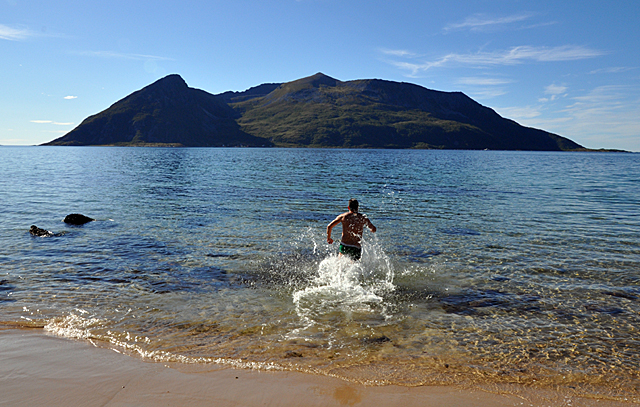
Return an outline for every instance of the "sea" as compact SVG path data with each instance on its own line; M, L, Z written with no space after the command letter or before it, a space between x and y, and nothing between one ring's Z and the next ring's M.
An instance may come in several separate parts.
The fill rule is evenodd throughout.
M564 390L587 397L640 402L640 155L622 153L248 148L4 147L0 149L0 326L43 329L49 334L88 342L153 362L306 372L371 385L458 385L500 390L521 386ZM361 262L337 255L337 243L327 244L326 225L346 210L350 198L359 199L361 209L377 228L376 234L365 229ZM65 224L64 216L78 212L96 220L81 226ZM48 237L31 236L31 224L52 232ZM332 238L341 237L338 225Z

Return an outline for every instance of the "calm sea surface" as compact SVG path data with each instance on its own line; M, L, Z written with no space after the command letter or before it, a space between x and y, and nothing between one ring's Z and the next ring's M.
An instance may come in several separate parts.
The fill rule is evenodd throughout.
M640 154L298 149L1 147L0 156L0 322L43 327L50 332L72 338L86 339L138 356L166 362L221 364L252 368L297 370L339 377L364 383L413 385L463 383L494 387L516 383L573 389L576 393L640 401ZM325 227L355 197L379 231L365 234L363 260L357 264L335 255L337 247L326 244ZM82 226L70 226L61 221L69 213L81 213L98 220ZM32 237L28 231L31 224L54 232L54 237Z

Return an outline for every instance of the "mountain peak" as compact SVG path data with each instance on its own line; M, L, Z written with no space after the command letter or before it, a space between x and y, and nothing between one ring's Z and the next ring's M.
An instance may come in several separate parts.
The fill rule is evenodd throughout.
M160 79L159 79L150 85L150 86L157 85L172 86L171 85L175 86L188 87L187 83L184 80L179 74L170 74Z
M296 85L305 87L309 87L318 88L321 86L325 86L334 87L341 82L337 80L320 72L319 72L311 76L287 83L291 85Z
M139 92L155 92L159 91L171 94L183 93L190 89L187 84L181 76L177 74L170 74L156 81L140 90Z
M285 83L281 85L267 97L270 102L274 102L289 97L298 97L294 95L307 95L311 92L312 93L323 87L327 87L332 88L337 86L343 82L341 82L320 72L314 75L296 80L294 81Z

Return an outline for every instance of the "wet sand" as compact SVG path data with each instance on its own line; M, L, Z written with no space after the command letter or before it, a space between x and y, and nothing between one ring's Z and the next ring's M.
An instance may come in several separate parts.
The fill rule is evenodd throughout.
M427 406L483 406L631 406L636 404L571 397L548 391L524 389L517 394L496 394L480 390L458 388L454 386L427 386L410 388L399 386L364 386L329 377L290 372L267 372L233 369L207 365L170 367L165 364L148 362L104 348L96 347L87 342L72 341L49 335L41 329L0 329L0 405L15 406L214 406Z

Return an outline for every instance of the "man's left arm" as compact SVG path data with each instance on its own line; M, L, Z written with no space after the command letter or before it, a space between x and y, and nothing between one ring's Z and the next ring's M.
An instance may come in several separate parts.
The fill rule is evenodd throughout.
M331 237L331 233L333 228L342 221L342 216L339 216L327 226L327 241L330 245L331 244L333 243L333 239Z

